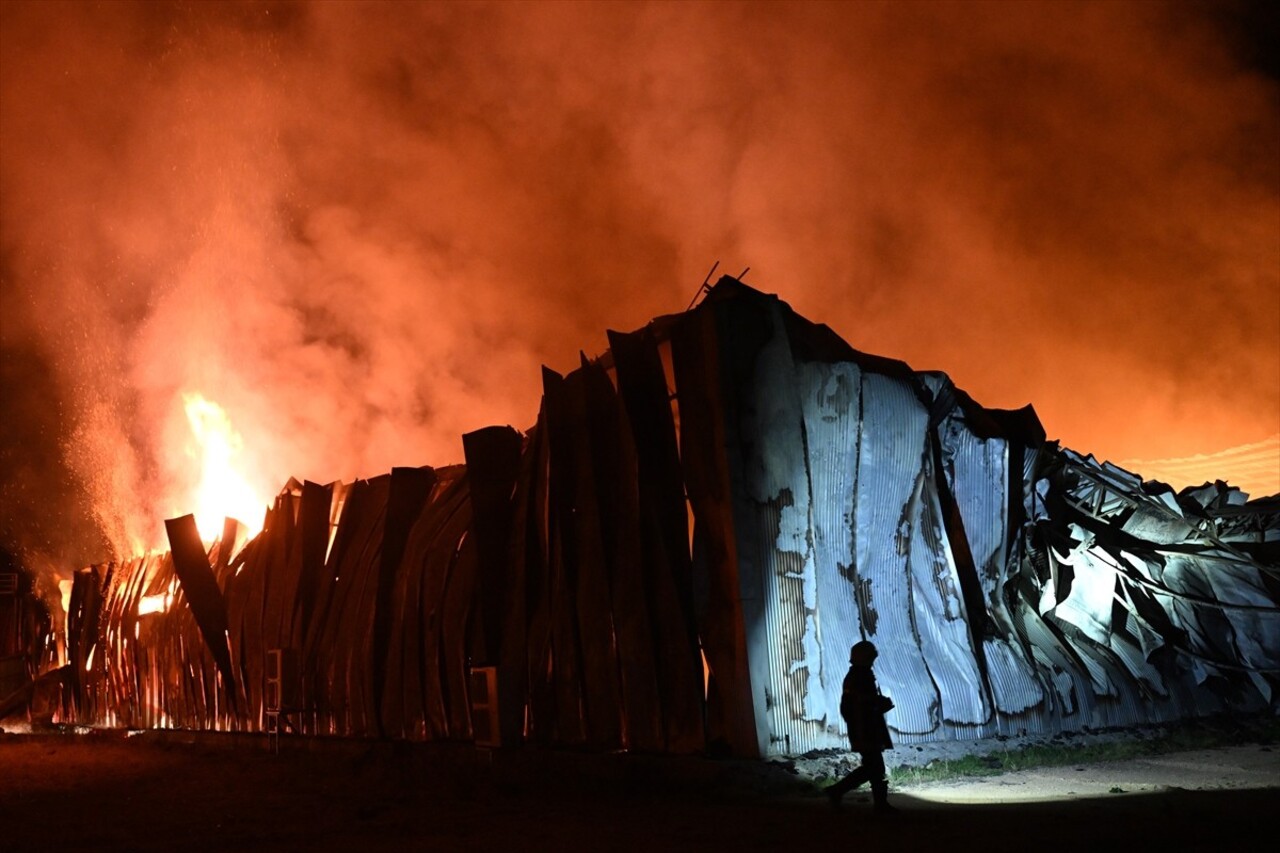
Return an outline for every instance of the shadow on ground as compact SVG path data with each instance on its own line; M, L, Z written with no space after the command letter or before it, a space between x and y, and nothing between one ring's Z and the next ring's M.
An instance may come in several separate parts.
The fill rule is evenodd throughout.
M128 739L119 734L0 736L0 849L21 853L57 850L311 851L388 850L671 850L828 848L875 843L894 850L1076 850L1088 846L1140 845L1141 849L1216 849L1255 838L1257 827L1280 809L1280 786L1237 790L1191 791L1168 787L1156 792L1013 804L936 802L925 789L895 791L896 815L874 816L866 796L851 795L838 813L810 783L780 767L748 762L538 752L479 753L468 746L447 747L388 743L286 740L275 755L260 738L148 733Z

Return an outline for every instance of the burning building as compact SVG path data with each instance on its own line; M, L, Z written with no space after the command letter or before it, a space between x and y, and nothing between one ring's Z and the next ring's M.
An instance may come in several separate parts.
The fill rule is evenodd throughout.
M838 702L850 644L869 638L880 648L879 683L897 704L887 719L899 743L1120 725L1280 707L1280 496L1254 500L1221 482L1175 492L1047 440L1034 411L985 409L941 374L857 351L825 326L806 321L781 301L726 276L694 308L609 337L610 351L565 375L544 368L541 411L533 428L490 427L464 435L465 465L404 468L347 484L290 481L278 495L256 537L229 518L218 541L205 546L191 516L168 521L169 552L81 570L75 576L65 625L66 665L43 677L61 684L58 718L93 725L256 731L506 744L529 743L594 749L766 756L845 746Z

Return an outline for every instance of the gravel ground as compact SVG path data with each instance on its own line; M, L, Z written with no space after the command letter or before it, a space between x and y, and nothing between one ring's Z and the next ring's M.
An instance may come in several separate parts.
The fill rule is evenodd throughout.
M974 779L901 786L892 792L898 814L874 816L864 794L850 795L843 810L833 812L813 784L814 774L848 757L821 755L781 763L517 750L486 753L461 744L429 746L387 742L283 739L276 754L260 736L199 735L185 732L97 733L0 735L0 852L45 853L52 850L133 851L253 851L472 850L754 850L880 844L899 850L973 849L1049 851L1136 845L1140 849L1214 850L1247 843L1280 807L1280 752L1258 743ZM909 750L916 761L1020 744L999 740ZM1085 742L1123 736L1110 732L1079 735Z
M992 765L999 768L1002 755L1033 747L1049 747L1067 750L1127 742L1155 742L1178 736L1187 743L1211 741L1221 744L1269 744L1280 731L1274 718L1248 717L1236 719L1211 719L1145 726L1061 732L1048 735L1005 736L961 741L939 741L915 745L902 745L885 752L886 765L891 768L926 768L940 761L951 761L972 756L993 758ZM856 765L856 756L842 750L823 750L796 757L789 762L800 776L819 782L825 778L843 775Z

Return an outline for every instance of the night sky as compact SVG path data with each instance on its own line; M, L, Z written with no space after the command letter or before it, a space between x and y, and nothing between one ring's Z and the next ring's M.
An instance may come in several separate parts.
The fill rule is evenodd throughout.
M987 407L1035 406L1051 439L1182 487L1157 460L1219 453L1208 471L1258 496L1280 492L1280 81L1275 8L1259 3L528 4L3 2L0 21L0 546L64 569L162 543L163 519L187 512L194 471L183 394L217 402L245 441L239 464L266 501L292 476L326 482L462 460L460 434L490 424L533 425L540 395L539 364L563 371L606 348L605 329L631 330L686 307L713 263L834 329L858 349L944 372Z

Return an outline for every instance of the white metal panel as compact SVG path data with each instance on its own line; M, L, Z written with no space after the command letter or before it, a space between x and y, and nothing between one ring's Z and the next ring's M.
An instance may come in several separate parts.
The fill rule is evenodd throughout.
M880 687L895 699L896 706L888 716L889 725L901 733L924 735L936 731L940 722L940 698L932 682L912 626L908 558L911 537L910 504L922 471L928 415L909 387L897 379L873 373L863 373L863 429L859 455L859 472L855 510L856 537L856 571L863 582L859 587L865 630L881 652L876 667Z
M965 605L961 594L956 565L944 531L931 452L925 452L912 503L909 565L911 580L912 611L919 644L932 679L940 694L940 712L943 720L955 724L980 725L990 721L991 711L986 688L978 669Z
M984 639L983 644L989 682L998 712L1007 715L1020 715L1034 708L1041 707L1044 700L1044 691L1035 676L1032 665L1013 642L999 637Z
M820 697L806 696L810 716L824 718L826 730L837 733L845 728L838 712L843 680L848 666L848 649L862 638L862 624L858 609L854 548L857 532L853 522L861 421L861 372L855 363L805 363L797 366L798 384L806 434L806 449L810 480L819 644Z
M742 583L759 583L758 589L743 588L748 663L756 712L758 739L762 755L788 751L806 737L813 720L825 717L816 620L816 582L810 526L810 496L802 418L789 342L775 303L768 314L773 334L757 355L750 386L739 390L744 403L737 426L742 452L742 488L735 496L735 522L739 529L739 561L748 560L756 567L751 576L742 575Z

